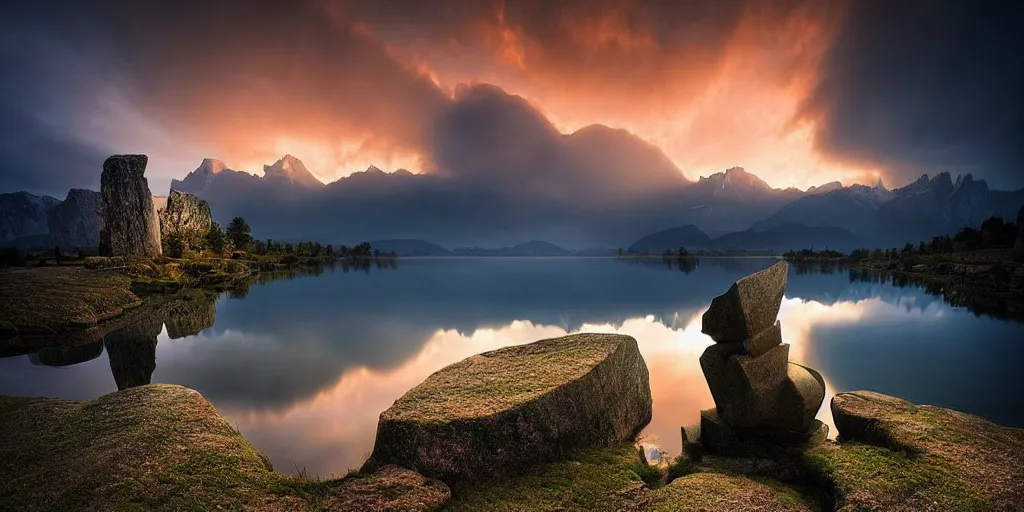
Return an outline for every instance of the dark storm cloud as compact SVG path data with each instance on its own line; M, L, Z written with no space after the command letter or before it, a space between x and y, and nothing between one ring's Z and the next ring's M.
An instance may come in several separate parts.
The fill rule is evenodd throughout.
M853 162L879 164L905 182L923 171L968 169L998 186L1022 186L1021 64L1020 2L851 2L842 25L829 21L844 2L778 1L439 1L153 2L43 2L5 7L0 38L0 110L0 157L5 162L0 189L58 190L94 184L101 155L130 149L151 153L151 168L181 154L222 157L230 162L268 162L289 151L330 173L356 162L396 153L421 158L422 168L479 184L535 190L558 179L563 190L642 192L674 184L673 163L638 139L597 126L566 137L553 127L553 109L483 85L453 91L454 81L440 83L435 76L454 69L455 82L486 75L508 91L527 79L539 91L561 91L562 109L584 120L604 114L665 122L665 111L718 91L738 100L751 96L720 75L745 71L751 61L772 68L771 73L756 72L755 90L803 79L815 57L794 34L825 33L832 44L802 113L821 122L816 144L822 152ZM715 145L715 158L761 142L762 132L740 133L751 125L749 114L714 109L675 138L658 139L673 159ZM191 169L165 169L167 181ZM735 108L759 111L758 100ZM732 81L750 82L742 73ZM562 194L554 184L546 192Z
M819 84L807 101L806 110L824 120L815 142L820 149L856 161L876 162L890 169L901 185L914 179L923 171L973 171L999 188L1024 188L1024 63L1024 38L1020 27L1024 16L1024 3L1015 0L963 1L909 1L891 2L866 0L852 2L843 26L824 63Z

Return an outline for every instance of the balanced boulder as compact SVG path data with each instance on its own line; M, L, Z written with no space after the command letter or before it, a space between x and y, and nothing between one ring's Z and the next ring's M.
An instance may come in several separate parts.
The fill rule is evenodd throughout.
M788 268L786 262L779 262L769 268L736 281L726 293L713 299L709 309L702 317L702 332L708 335L717 342L741 342L769 328L775 323L786 287Z
M702 412L702 445L713 453L734 455L759 443L751 440L769 439L772 443L802 447L825 438L827 427L814 419L825 395L824 381L815 370L788 362L789 345L782 343L781 324L776 319L786 287L787 263L780 262L765 270L739 280L726 293L714 299L710 308L703 318L703 331L711 336L717 343L707 348L699 360L717 408Z
M101 178L101 208L104 225L100 237L100 245L108 250L111 256L135 255L151 257L161 255L160 225L147 180L144 175L148 160L147 155L116 155L108 158L104 163Z
M446 482L475 480L512 475L535 463L551 460L579 447L603 447L634 438L651 419L651 395L647 368L633 337L608 334L576 334L479 354L439 370L403 396L380 417L374 449L367 463L368 469L394 463Z

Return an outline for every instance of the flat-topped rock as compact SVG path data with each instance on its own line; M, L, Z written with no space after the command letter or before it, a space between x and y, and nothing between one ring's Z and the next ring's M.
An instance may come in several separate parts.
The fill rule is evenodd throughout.
M446 481L474 480L513 474L534 463L554 459L571 450L583 447L601 447L632 438L651 420L651 399L648 370L633 337L609 334L576 334L493 351L473 356L438 371L403 396L380 417L375 446L366 467L394 463Z
M979 417L940 407L914 404L905 400L869 391L836 394L831 405L840 443L826 443L808 453L808 461L836 490L836 508L843 511L866 510L1017 510L1024 501L1024 430L1000 426Z
M709 309L702 317L702 332L708 335L717 342L741 342L771 327L776 321L787 284L788 265L784 262L779 262L764 270L737 280L726 293L713 299Z
M147 155L116 155L108 158L104 163L101 178L101 208L103 220L103 228L100 234L100 244L114 256L136 255L152 257L161 255L161 243L159 219L156 212L147 180L144 175L148 160Z
M386 466L375 473L324 481L301 478L272 471L270 461L245 440L198 392L181 386L147 385L105 395L89 402L42 398L0 396L0 478L4 491L0 493L0 510L38 511L61 510L376 510L421 511L435 510L451 497L446 485L404 469Z

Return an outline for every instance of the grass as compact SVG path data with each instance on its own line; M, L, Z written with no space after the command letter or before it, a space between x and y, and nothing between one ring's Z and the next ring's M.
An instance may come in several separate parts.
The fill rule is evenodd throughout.
M643 493L644 481L636 471L642 463L636 448L629 442L605 449L579 450L565 460L540 466L523 476L505 481L462 486L453 489L453 499L442 509L446 511L470 511L497 510L510 512L523 511L616 511L634 502Z
M667 485L653 492L645 510L655 512L700 511L708 512L755 511L814 511L816 506L809 503L795 490L781 483L765 479L755 479L742 476L705 472L700 472L677 478Z
M398 400L385 414L388 419L399 421L438 422L464 418L477 418L494 414L530 401L584 375L615 351L626 337L613 335L580 334L482 353L453 364L433 374Z
M179 386L156 385L133 388L86 402L36 398L0 397L0 510L304 510L335 509L372 510L394 506L401 510L427 510L448 498L447 487L406 470L386 468L375 474L324 480L273 473L268 459L256 450L196 392Z

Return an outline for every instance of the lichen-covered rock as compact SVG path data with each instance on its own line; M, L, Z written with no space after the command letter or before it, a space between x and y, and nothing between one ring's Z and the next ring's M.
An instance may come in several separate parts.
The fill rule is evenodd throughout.
M104 163L101 178L101 208L104 226L101 235L101 245L109 244L110 254L115 256L134 255L153 257L161 254L160 226L147 180L144 175L148 159L147 155L116 155L108 158Z
M777 321L774 325L748 338L742 342L743 347L746 353L753 357L759 357L782 343L781 323Z
M147 385L105 395L89 402L42 398L0 396L0 510L38 511L61 510L247 510L265 511L301 510L369 510L424 511L435 510L451 497L446 485L399 468L382 468L378 473L332 480L314 480L273 472L270 461L243 438L198 392L181 386Z
M608 446L634 437L651 419L651 397L648 370L633 337L608 334L577 334L479 354L439 370L402 397L380 417L374 449L366 467L370 468L393 462L447 482L474 480L515 474L530 465L557 458L576 448Z
M99 245L100 232L103 227L103 220L100 214L100 193L94 191L82 189L71 189L64 201L50 209L47 214L49 232L57 246L63 249L96 249Z
M724 343L709 346L700 359L701 366L719 413L726 421L735 427L745 427L749 428L768 426L776 420L778 399L784 382L787 377L789 344L778 345L759 357L752 357L743 353L739 343Z
M741 476L712 473L696 473L675 479L666 486L652 492L653 497L644 509L651 512L699 511L708 512L766 511L781 512L810 512L816 510L802 495L780 483L762 480L757 481Z
M979 417L939 407L914 404L905 400L869 391L836 394L832 402L833 415L841 443L826 443L807 453L810 467L834 487L836 507L840 511L878 510L1017 510L1024 501L1024 430L999 426Z
M201 240L209 230L212 224L211 212L209 204L193 195L171 190L166 202L166 206L159 211L160 227L160 233L165 241L169 237L176 236L191 245Z
M741 342L769 328L775 323L786 287L788 268L787 263L779 262L764 270L737 280L726 293L713 299L709 309L702 317L702 332L708 335L717 342Z

